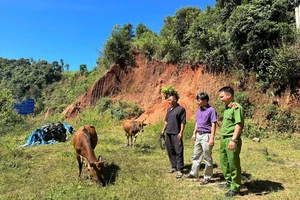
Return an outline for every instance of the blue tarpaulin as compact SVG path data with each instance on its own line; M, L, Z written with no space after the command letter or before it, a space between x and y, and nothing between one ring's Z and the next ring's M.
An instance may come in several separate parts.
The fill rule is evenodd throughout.
M34 106L35 102L34 99L30 98L28 98L24 100L20 98L16 98L17 103L15 103L13 104L13 108L17 110L18 112L18 114L24 115L33 114L34 112Z
M74 134L75 131L74 131L73 127L66 123L65 122L61 123L60 122L57 124L53 123L49 124L47 124L37 129L32 132L27 140L26 144L25 144L20 147L25 147L36 146L42 144L52 144L55 142L63 142L67 140L67 137L66 132L67 130L70 134Z

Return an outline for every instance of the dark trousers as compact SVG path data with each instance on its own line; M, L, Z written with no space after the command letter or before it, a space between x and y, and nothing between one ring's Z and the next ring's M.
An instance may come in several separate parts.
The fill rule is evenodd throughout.
M172 168L177 169L175 170L179 171L183 170L184 164L184 151L182 138L180 141L177 137L179 135L167 134L166 135L166 147L168 155Z

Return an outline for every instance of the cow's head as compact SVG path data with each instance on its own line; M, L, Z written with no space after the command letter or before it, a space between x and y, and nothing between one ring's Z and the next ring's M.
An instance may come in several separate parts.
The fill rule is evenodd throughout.
M146 124L144 123L144 119L143 121L135 121L139 130L139 132L144 132L144 128L142 128L148 124Z
M105 184L104 169L104 161L103 161L101 156L99 156L97 161L90 163L90 167L89 171L90 173L90 177L92 180L97 182L98 183L103 185L104 187L106 183Z

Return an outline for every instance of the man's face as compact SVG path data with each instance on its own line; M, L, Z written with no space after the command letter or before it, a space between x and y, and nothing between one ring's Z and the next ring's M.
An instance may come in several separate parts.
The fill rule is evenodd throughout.
M205 107L207 104L207 100L203 100L199 98L198 100L197 98L197 102L198 106L203 107Z
M226 105L228 105L231 101L231 94L229 93L227 93L223 91L221 92L219 92L219 97L222 102Z
M168 100L169 104L173 107L174 106L177 104L177 101L175 97L171 96L168 98Z

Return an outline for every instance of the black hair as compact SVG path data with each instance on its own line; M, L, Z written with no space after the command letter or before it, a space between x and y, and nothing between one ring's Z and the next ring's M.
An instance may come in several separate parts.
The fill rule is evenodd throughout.
M168 96L171 97L172 96L173 97L178 101L179 100L179 96L178 93L174 92L176 93L172 93Z
M234 92L233 88L230 87L230 86L226 86L222 88L218 91L221 92L223 92L231 94L233 96L234 96Z
M207 94L203 92L200 93L196 95L196 100L200 100L199 99L203 100L207 100L207 103L209 101L209 97L208 94Z

